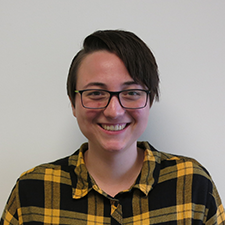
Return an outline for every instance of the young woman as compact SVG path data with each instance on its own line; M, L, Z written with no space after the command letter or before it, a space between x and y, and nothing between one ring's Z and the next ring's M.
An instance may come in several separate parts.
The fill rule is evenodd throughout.
M2 217L1 224L225 224L225 217L224 210L216 189L207 171L197 161L185 157L168 154L158 151L146 142L136 141L146 128L150 109L154 99L158 99L158 85L159 81L157 65L154 57L150 50L143 41L131 32L116 30L96 31L84 40L83 49L73 58L68 77L67 88L73 112L81 131L89 141L81 145L80 149L70 156L52 163L41 165L21 175L10 197Z

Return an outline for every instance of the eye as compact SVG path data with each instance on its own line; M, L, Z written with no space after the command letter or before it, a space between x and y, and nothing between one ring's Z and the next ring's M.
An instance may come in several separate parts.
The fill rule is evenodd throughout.
M140 96L141 94L141 90L126 90L122 92L122 95L125 96L132 96L130 97L135 96Z
M89 96L97 96L102 95L102 92L100 91L90 91L86 94Z
M140 91L134 90L130 90L132 91L128 91L127 94L128 95L133 96L140 95Z
M125 90L121 92L121 96L123 100L128 101L136 101L140 99L142 99L143 93L145 93L141 90L135 89L131 89L129 90Z
M106 92L102 90L88 90L86 91L85 92L85 97L92 99L101 99L107 97L107 92Z

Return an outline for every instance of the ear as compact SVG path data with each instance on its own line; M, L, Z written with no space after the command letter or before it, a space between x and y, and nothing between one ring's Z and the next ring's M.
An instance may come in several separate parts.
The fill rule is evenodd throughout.
M73 115L75 116L73 117L76 117L76 113L75 104L73 104L73 103L70 98L70 101Z

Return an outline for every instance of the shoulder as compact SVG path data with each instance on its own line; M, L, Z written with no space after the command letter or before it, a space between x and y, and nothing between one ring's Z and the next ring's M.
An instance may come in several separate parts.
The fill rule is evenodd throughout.
M167 174L169 178L173 173L173 176L177 177L189 175L196 176L201 176L209 180L211 180L210 174L207 170L203 165L193 158L185 156L178 155L164 152L165 151L160 151L154 148L153 146L146 142L144 142L145 145L145 149L151 153L154 157L160 171L160 175Z
M33 168L28 170L21 174L18 180L18 182L27 181L27 180L32 181L43 181L50 180L54 181L59 180L59 182L64 182L68 183L70 180L70 175L71 167L70 163L71 159L72 158L76 157L78 151L76 151L73 155L62 158L55 161L38 165Z
M173 170L177 172L177 176L188 175L197 175L202 176L210 180L211 180L210 174L209 173L205 167L195 159L190 157L178 155L162 152L160 152L161 156L161 167L162 169L171 168L169 169L173 168Z
M218 195L217 190L211 176L207 170L203 165L193 158L164 152L156 150L154 147L149 144L149 148L146 148L146 150L149 150L154 157L157 158L157 172L158 184L165 184L169 185L174 184L174 188L175 187L179 188L179 190L186 189L191 190L192 194L196 196L207 196L207 198L214 198L218 199Z

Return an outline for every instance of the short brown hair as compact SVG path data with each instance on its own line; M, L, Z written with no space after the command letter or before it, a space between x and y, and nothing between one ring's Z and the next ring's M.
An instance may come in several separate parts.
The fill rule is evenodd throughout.
M158 67L154 56L151 51L145 43L138 37L133 33L128 31L118 30L100 30L86 37L83 43L83 48L75 56L72 61L69 71L67 82L67 93L74 107L75 105L75 94L77 77L77 73L80 65L82 61L87 55L96 51L105 50L115 54L122 60L128 71L133 80L138 83L147 87L150 91L150 103L152 103L154 99L158 100L159 96L159 80Z

